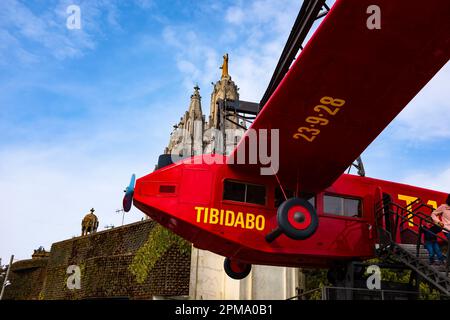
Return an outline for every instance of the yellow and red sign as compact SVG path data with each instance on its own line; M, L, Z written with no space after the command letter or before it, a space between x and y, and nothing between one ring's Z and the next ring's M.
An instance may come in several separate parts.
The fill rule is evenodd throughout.
M401 200L405 201L407 206L405 207L409 210L412 209L411 206L411 204L419 198L416 197L405 195L398 194L398 199ZM437 208L437 202L433 200L430 200L426 203L431 206L435 209ZM414 224L412 221L412 216L410 213L408 216L408 225L412 227Z
M195 207L196 213L196 222L201 223L231 227L239 228L244 229L255 229L259 231L264 230L266 224L265 217L260 214L237 212L237 213L232 210L221 209L204 207Z

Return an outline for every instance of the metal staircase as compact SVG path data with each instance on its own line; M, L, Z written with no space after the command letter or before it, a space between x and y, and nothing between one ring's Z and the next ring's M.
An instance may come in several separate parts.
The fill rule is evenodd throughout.
M375 209L375 215L379 241L379 245L377 249L378 256L383 259L393 259L404 264L419 275L426 282L439 291L445 296L450 297L450 288L449 265L450 248L447 239L442 233L436 234L440 242L443 242L447 247L447 262L442 265L430 265L428 259L428 253L424 248L422 236L425 223L432 222L430 215L433 208L423 203L418 199L405 208L394 203L385 197L382 197L382 200L377 203ZM403 243L405 238L404 235L407 231L409 235L408 243ZM411 243L412 241L411 234L415 239L415 243Z

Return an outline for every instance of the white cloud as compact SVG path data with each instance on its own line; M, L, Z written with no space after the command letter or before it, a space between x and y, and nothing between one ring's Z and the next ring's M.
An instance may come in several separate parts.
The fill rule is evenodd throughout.
M93 156L87 152L82 144L72 141L68 141L66 146L59 146L49 149L27 148L12 150L1 154L2 162L0 172L0 190L3 201L0 215L3 222L0 226L0 231L3 240L9 239L0 243L0 251L4 257L12 253L18 258L28 258L34 249L42 245L48 250L53 242L63 240L72 236L80 234L80 226L81 220L91 207L95 207L100 221L99 231L107 224L121 225L121 216L116 216L115 210L121 207L122 188L126 185L131 174L131 165L122 159L114 159L113 155L108 159ZM138 220L143 216L134 208L127 216L127 222Z
M189 61L196 67L196 74L191 73L184 68L178 68L185 76L184 84L187 90L191 90L192 83L199 82L202 88L209 94L210 83L217 81L220 76L219 67L222 63L222 54L229 53L230 59L230 74L240 89L240 99L259 102L267 87L290 32L301 5L298 1L290 0L282 0L274 2L269 0L254 0L250 1L239 1L226 11L225 20L228 24L222 25L220 30L213 33L204 33L202 29L193 31L193 24L188 23L178 26L170 25L164 32L165 43L177 48L176 58L177 62L182 55L184 60ZM314 24L304 43L306 43L315 31L322 20L318 20ZM206 54L210 52L208 64L204 63ZM328 5L332 5L335 1L328 1Z
M220 61L220 56L215 49L211 46L203 39L199 37L198 33L184 26L167 26L163 32L163 38L166 44L176 48L174 58L178 69L184 77L183 83L186 91L190 93L194 85L198 82L202 89L208 88L211 82L216 80L220 70L219 69L218 61Z
M135 0L137 5L144 9L149 9L153 7L155 5L153 0Z
M11 33L4 29L0 29L0 66L7 66L10 62L12 60L21 62L27 65L35 63L39 61L38 57L30 52L27 51L21 47L19 42Z
M0 241L0 257L5 258L14 253L19 260L29 258L32 250L42 245L48 250L53 242L66 239L81 233L80 224L82 218L91 207L95 208L100 221L99 231L109 224L120 226L122 216L114 211L122 206L123 189L128 183L132 172L140 177L152 172L157 159L155 156L162 152L169 138L170 124L179 115L174 115L169 101L155 101L155 104L142 108L124 105L98 114L98 118L90 118L89 124L82 121L75 122L66 127L63 136L11 146L0 147L0 192L3 201L0 211L0 233L4 241ZM21 128L21 136L35 137L40 127L44 128L54 126L51 119L46 119L47 124L34 123L30 126ZM134 207L125 217L125 223L139 221L144 214ZM92 93L85 93L87 98Z
M237 7L230 7L227 11L225 18L226 20L227 21L233 24L240 24L243 20L245 17L244 13L241 8Z
M409 184L447 193L450 193L450 166L447 166L447 169L436 171L432 173L430 172L419 172L405 177L402 181L404 183Z
M9 44L6 49L0 44L0 55L12 62L16 59L25 64L36 62L49 57L59 60L83 56L87 50L93 50L96 46L96 37L103 34L103 30L110 28L121 29L118 20L118 12L115 3L102 0L80 1L81 15L81 30L69 30L66 26L67 14L66 9L73 1L61 0L54 6L39 14L35 13L25 4L16 0L5 0L0 2L0 40L7 40Z
M423 89L409 104L396 120L398 138L402 139L411 140L429 141L435 139L446 139L450 138L450 92L449 88L450 78L450 63L447 63Z
M192 24L176 26L172 25L165 28L163 35L166 44L176 48L175 58L179 70L185 77L184 83L187 90L192 90L192 86L195 82L199 82L201 87L209 94L210 83L217 81L220 76L219 68L222 63L222 54L229 53L230 59L230 74L235 82L240 88L240 99L259 102L269 82L299 9L300 5L297 1L287 0L274 2L265 0L243 1L229 8L226 12L225 19L228 23L224 25L213 35L202 32L205 30L195 30Z

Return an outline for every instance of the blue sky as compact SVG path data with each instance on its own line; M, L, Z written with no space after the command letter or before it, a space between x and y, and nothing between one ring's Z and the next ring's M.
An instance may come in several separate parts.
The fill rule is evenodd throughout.
M203 99L203 111L208 115L211 82L219 79L223 53L230 54L230 74L240 88L241 100L259 101L268 83L301 4L301 0L191 1L177 1L36 0L32 1L2 0L0 4L0 142L0 190L3 204L0 208L0 255L5 263L13 253L20 259L28 258L34 249L42 245L49 249L52 243L80 234L80 219L93 206L100 219L100 231L107 225L121 225L121 216L114 211L121 207L122 192L132 172L141 176L152 171L158 155L165 149L172 127L187 108L192 88L198 82ZM450 125L449 100L450 67L447 65L362 155L368 175L379 178L404 182L445 191L450 190ZM66 29L67 5L80 5L82 26L81 30ZM125 217L126 223L142 219L142 214L133 208Z

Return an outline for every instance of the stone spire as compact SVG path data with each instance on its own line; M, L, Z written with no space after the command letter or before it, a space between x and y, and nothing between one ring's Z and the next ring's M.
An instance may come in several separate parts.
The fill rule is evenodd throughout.
M222 74L221 79L215 83L213 91L211 95L210 115L209 119L208 128L219 128L219 115L217 103L219 99L223 100L225 99L234 101L239 100L239 96L238 89L228 72L229 63L228 62L228 53L223 56Z
M194 88L194 92L191 96L191 101L189 107L188 114L189 112L189 118L194 121L197 120L202 120L203 116L202 110L201 107L201 97L199 91L200 89L197 84Z

